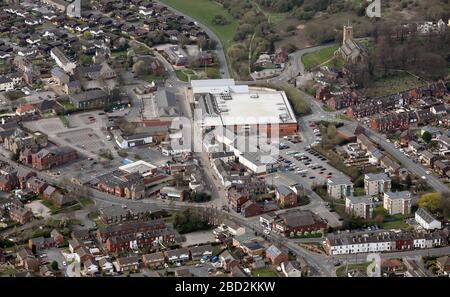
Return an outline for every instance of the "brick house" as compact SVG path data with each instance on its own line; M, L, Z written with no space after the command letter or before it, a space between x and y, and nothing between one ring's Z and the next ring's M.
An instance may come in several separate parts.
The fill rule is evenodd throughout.
M25 224L29 222L33 219L33 213L29 210L22 207L16 206L10 208L9 213L10 219L21 224Z
M47 188L48 184L44 181L43 180L38 178L39 177L31 177L27 182L27 188L36 194L43 194L44 190Z
M292 189L284 185L281 185L277 187L276 192L276 198L281 208L295 207L297 205L298 201L297 196Z
M32 250L37 250L35 251L46 249L53 247L55 247L56 243L53 238L45 238L41 236L42 237L33 238L29 239L28 244L29 248Z
M77 159L78 155L74 149L67 147L61 147L50 151L47 149L43 149L36 153L31 155L32 161L32 167L39 170L45 170L67 163Z
M241 212L241 208L244 203L248 201L248 198L242 193L233 188L231 188L228 192L228 199L232 209L238 213Z
M51 237L54 241L56 246L59 246L64 244L65 240L64 241L64 236L59 232L55 229L53 229L50 234Z
M323 220L316 215L309 211L298 211L294 210L283 213L278 216L278 219L273 222L273 230L285 236L292 236L296 234L301 234L315 232L322 232L328 226Z
M17 176L19 183L21 189L25 189L27 180L31 178L32 177L36 176L36 173L31 170L22 168L19 168L17 172Z
M246 201L241 207L241 214L245 217L250 217L258 215L261 213L261 208L258 204L254 202L249 200L250 201Z
M11 172L11 173L4 175L0 175L0 190L4 192L10 192L18 187L19 187L19 182L15 172Z
M281 250L277 247L275 245L271 245L268 249L267 247L265 254L267 258L268 258L272 265L278 266L283 262L285 262L289 260L289 257L287 253Z
M155 252L157 253L147 254L142 256L142 260L145 267L153 269L163 267L165 263L165 256L163 252Z
M139 268L139 258L136 256L131 256L127 257L119 258L117 261L117 271L122 272L131 271L133 272L138 270Z

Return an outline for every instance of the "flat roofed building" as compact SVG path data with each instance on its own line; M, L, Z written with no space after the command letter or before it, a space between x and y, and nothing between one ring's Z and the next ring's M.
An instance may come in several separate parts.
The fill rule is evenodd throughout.
M119 167L119 169L128 173L133 173L137 172L141 174L141 175L145 177L146 176L151 175L156 168L156 166L142 160L138 160L140 161L133 162Z
M220 80L200 80L191 82L192 90L196 103L202 111L202 127L206 128L217 127L226 127L234 131L241 129L249 130L254 129L261 134L271 135L273 127L278 126L278 135L283 136L293 134L297 131L297 121L293 110L288 100L285 92L266 88L261 88L251 87L244 85L235 85L234 80Z

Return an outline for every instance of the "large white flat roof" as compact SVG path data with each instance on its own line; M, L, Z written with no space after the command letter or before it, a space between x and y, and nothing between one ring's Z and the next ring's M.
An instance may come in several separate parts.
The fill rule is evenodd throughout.
M138 172L144 176L149 175L152 170L156 168L156 166L142 160L138 160L140 161L133 162L119 167L120 170L130 173Z
M198 101L203 113L203 126L220 126L243 125L251 125L269 123L275 124L290 123L296 123L296 117L284 91L277 91L272 89L256 87L250 87L247 85L235 85L234 79L214 79L210 80L195 80L191 81L192 90L194 95Z
M248 92L248 85L236 85L234 79L212 79L210 80L192 80L191 83L192 90L194 94L205 93L217 94L221 93L238 92Z

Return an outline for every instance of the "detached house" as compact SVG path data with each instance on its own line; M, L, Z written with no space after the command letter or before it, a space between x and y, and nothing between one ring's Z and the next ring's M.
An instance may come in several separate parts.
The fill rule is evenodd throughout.
M293 190L288 187L284 185L281 185L277 187L276 192L276 198L281 208L293 207L297 205L298 201L297 195Z

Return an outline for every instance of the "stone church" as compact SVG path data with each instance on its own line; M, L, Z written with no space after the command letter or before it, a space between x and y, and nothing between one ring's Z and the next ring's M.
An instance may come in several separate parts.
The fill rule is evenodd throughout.
M341 47L336 51L335 55L343 58L346 62L357 63L365 62L367 58L368 54L367 48L363 45L356 41L353 37L353 28L351 25L343 26L343 41Z

